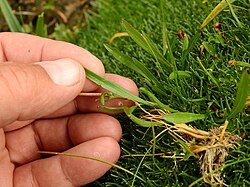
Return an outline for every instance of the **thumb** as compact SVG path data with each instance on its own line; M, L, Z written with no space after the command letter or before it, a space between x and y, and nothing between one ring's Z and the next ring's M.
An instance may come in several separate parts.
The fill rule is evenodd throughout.
M85 80L85 74L81 65L75 61L68 59L61 59L54 61L45 61L32 64L23 64L8 62L0 64L0 128L5 126L17 120L22 121L36 119L49 114L59 109L74 99L79 94L83 87Z

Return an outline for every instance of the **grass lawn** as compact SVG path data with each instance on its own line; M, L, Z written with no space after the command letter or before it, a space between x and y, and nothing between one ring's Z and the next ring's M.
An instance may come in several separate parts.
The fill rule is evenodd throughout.
M225 118L232 109L236 98L237 86L244 67L237 65L228 65L229 60L241 61L249 66L250 45L249 40L250 29L249 25L250 11L250 0L239 0L233 3L232 9L237 17L233 16L228 7L203 29L200 36L185 60L181 63L183 41L178 34L180 30L187 35L190 41L205 18L220 1L208 1L204 3L200 0L169 0L164 3L165 19L171 46L177 69L190 73L191 77L177 81L168 81L169 71L165 68L160 69L165 76L160 76L159 69L157 69L156 60L140 47L129 37L121 37L114 40L111 46L122 52L137 59L145 64L149 69L153 71L155 76L163 86L152 90L161 101L174 109L181 111L205 114L205 120L201 120L191 123L193 127L204 130L208 130L223 125ZM202 177L197 159L191 156L186 160L173 155L181 155L183 148L171 135L165 132L154 141L153 146L151 140L164 129L160 127L150 128L141 127L133 123L123 115L118 116L123 126L123 137L121 141L122 157L119 161L119 165L137 174L142 180L137 178L118 169L113 169L101 179L87 186L187 186ZM77 44L87 49L98 57L104 62L107 72L120 74L133 79L140 86L148 87L143 78L120 63L104 48L103 44L107 44L111 37L118 32L126 32L120 23L123 18L138 30L144 32L155 42L162 51L162 24L159 0L139 1L125 0L121 1L109 0L97 0L94 5L98 12L89 17L87 27L81 30L77 38ZM225 162L226 166L221 173L226 183L231 186L250 186L250 155L250 142L249 138L250 126L249 108L245 107L242 111L233 118L229 120L228 131L241 137L240 145L234 150L230 150ZM213 25L216 21L222 23L216 32ZM195 186L206 186L201 179ZM168 51L165 55L166 59L172 61ZM158 153L174 157L162 158ZM199 47L203 44L205 49L202 53ZM200 56L203 67L196 60ZM156 156L143 156L154 152ZM163 93L153 91L160 89ZM241 89L247 90L249 86ZM125 156L132 154L138 156Z
M234 186L250 186L250 87L249 79L250 33L249 19L250 15L250 0L226 0L228 6L207 25L200 30L199 27L215 6L219 4L220 0L211 1L207 0L142 0L138 1L128 0L119 1L113 0L95 0L88 14L83 15L88 24L79 31L75 32L62 24L50 37L72 42L87 49L103 61L107 72L119 74L134 80L141 89L141 98L157 103L153 106L140 105L132 114L130 109L123 109L130 115L121 114L116 116L121 122L123 129L123 136L121 142L121 158L117 164L130 171L133 175L115 167L99 180L86 186L113 186L154 186L221 186L225 185ZM126 29L130 36L117 37L108 47L111 53L105 49L104 44L108 44L113 35L117 33L124 33ZM48 36L42 23L39 30L43 36ZM142 34L138 34L136 28ZM130 118L138 123L132 122Z

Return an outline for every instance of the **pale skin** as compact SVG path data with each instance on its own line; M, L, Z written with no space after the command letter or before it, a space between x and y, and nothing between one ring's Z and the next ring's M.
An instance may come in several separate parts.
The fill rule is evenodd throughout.
M120 123L110 115L101 112L96 108L100 103L96 101L96 97L78 97L79 92L103 92L102 88L86 79L85 72L81 66L88 68L98 74L107 78L138 95L138 91L136 86L132 80L113 74L106 74L102 63L97 58L87 51L81 48L71 44L18 33L0 33L0 40L1 43L0 48L0 187L45 187L54 186L67 187L80 186L92 182L100 177L112 167L96 161L79 158L67 157L58 155L45 158L37 151L51 151L73 153L97 158L114 163L119 159L120 153L119 141L122 133ZM68 61L75 66L74 69L77 75L72 75L71 79L76 79L76 83L65 86L61 85L65 77L57 77L57 81L61 84L56 84L40 64L47 63L53 63L57 60L62 61ZM119 99L108 103L112 107L118 106L121 102ZM126 105L131 105L134 103L127 101L121 101Z

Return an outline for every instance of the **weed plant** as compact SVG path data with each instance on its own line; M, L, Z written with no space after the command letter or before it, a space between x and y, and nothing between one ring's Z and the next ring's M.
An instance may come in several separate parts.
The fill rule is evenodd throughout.
M191 123L193 127L207 131L223 125L229 118L228 131L242 138L239 147L235 150L231 150L222 170L225 183L234 186L247 186L249 182L249 139L246 135L249 131L249 113L245 106L246 99L241 103L245 104L240 111L234 112L240 97L249 92L249 79L245 70L246 79L244 86L240 85L240 78L245 67L249 67L249 8L248 1L237 1L233 3L200 32L198 29L204 19L220 1L203 3L199 1L187 1L167 2L163 1L166 6L161 7L159 1L141 2L136 5L129 1L123 3L110 1L104 3L97 4L100 12L90 23L88 30L82 32L82 39L78 41L81 46L87 47L88 38L93 39L92 44L101 47L101 53L93 46L89 46L89 50L93 52L103 60L108 70L113 72L127 75L136 80L138 85L145 88L155 95L160 101L172 109L184 112L189 112L197 114L205 114L205 119L201 121L195 121ZM138 180L134 177L120 172L115 169L106 176L105 180L94 183L94 185L119 186L187 186L192 183L198 186L203 186L199 166L195 157L184 158L180 153L187 153L184 146L172 136L165 132L160 127L142 128L133 124L127 124L127 120L123 118L124 128L124 135L121 143L123 154L119 164L140 176L144 181ZM124 20L122 24L133 40L127 37L116 38L110 46L106 46L107 50L119 61L113 61L100 44L100 40L106 43L116 32L125 32L118 24L123 17L138 28L143 35L133 36L135 29ZM154 77L146 73L143 68L137 70L137 74L131 73L125 65L134 70L133 63L144 64ZM136 19L131 15L137 12L145 15ZM141 69L147 75L143 78L137 75ZM152 85L153 80L157 80L158 84ZM162 32L165 22L167 27ZM138 8L130 10L130 6ZM126 111L130 118L131 112ZM232 65L236 60L238 65ZM147 100L149 95L143 95ZM109 13L114 16L108 18ZM129 8L124 8L126 3ZM95 35L95 39L89 35Z
M125 0L121 2L110 0L100 0L94 2L99 14L90 17L88 28L82 30L76 40L79 45L88 49L99 57L105 64L107 71L124 75L133 78L141 88L141 98L135 96L87 70L87 77L118 95L136 101L137 107L128 108L122 107L128 117L118 116L124 125L124 133L121 141L122 157L117 166L101 179L90 186L203 186L207 184L214 185L246 186L250 185L249 176L249 151L250 147L249 134L250 122L248 105L249 101L249 77L248 73L249 63L249 0L223 0L219 5L219 1L171 1L137 1ZM105 100L111 99L117 95L103 94L101 100L104 106L100 106L102 110L118 110L105 107ZM131 36L115 38L111 45L105 45L107 52L102 44L107 42L117 32L123 32L119 35ZM217 4L217 13L213 12L211 20L205 21L204 25L200 26L206 17ZM36 33L42 35L46 34L41 20ZM109 55L107 51L114 56L116 60ZM22 30L16 21L17 28Z

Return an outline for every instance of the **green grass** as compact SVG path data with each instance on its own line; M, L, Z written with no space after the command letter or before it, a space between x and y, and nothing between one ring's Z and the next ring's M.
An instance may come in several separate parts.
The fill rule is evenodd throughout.
M109 0L96 0L94 6L97 12L89 12L88 28L83 28L78 36L72 40L97 56L104 62L107 72L115 73L132 78L141 89L141 97L155 102L157 107L173 112L171 115L163 117L165 121L176 123L191 122L191 125L199 129L208 130L223 125L225 118L229 120L228 131L243 137L238 148L230 152L223 167L223 176L227 185L234 186L249 186L250 146L249 136L250 130L250 110L244 107L246 96L250 95L249 84L249 76L245 70L249 65L250 44L249 40L250 30L249 24L250 12L250 0L226 0L232 3L201 31L198 29L206 17L220 1L204 3L200 0L194 0L186 1L162 0L163 4L159 0L143 1L125 0L121 1ZM186 144L182 141L164 131L165 128L157 126L153 127L151 123L135 117L141 114L136 110L132 116L131 109L124 110L132 120L145 127L134 124L124 114L117 116L123 125L123 137L121 141L122 157L118 163L122 167L137 175L132 175L115 167L102 178L87 186L187 186L192 183L198 186L204 186L196 159L192 155ZM97 77L86 70L89 77L96 81L100 81L119 95L136 100L147 105L151 104L128 93L119 92L119 88L103 79ZM125 28L131 37L116 38L111 47L106 45L111 37L118 32L124 32ZM37 24L36 33L45 36L43 17ZM212 24L218 21L223 23L220 28L221 34L215 32ZM184 159L172 158L163 158L159 155L178 155L185 154ZM180 39L177 34L180 30L186 34L184 40ZM228 65L229 60L239 61L238 65ZM204 52L200 54L200 45L204 47ZM143 34L139 34L130 24ZM16 23L13 18L13 25L16 29ZM132 154L138 156L125 156ZM155 139L158 134L162 134Z
M129 37L123 37L115 39L111 46L122 52L136 58L150 69L162 84L164 93L156 92L157 88L152 90L161 102L177 110L205 114L206 120L192 123L195 127L206 130L222 125L224 121L223 116L227 116L232 109L236 98L237 87L242 71L242 66L231 66L227 63L233 59L249 64L249 36L250 30L248 22L250 17L249 7L249 0L240 0L232 4L233 15L230 11L224 11L202 30L200 37L188 55L184 56L182 49L183 43L177 35L178 31L182 30L191 38L196 34L199 27L205 18L220 1L216 1L205 3L193 0L188 1L180 0L176 1L170 0L164 8L166 25L173 55L165 54L166 59L172 62L176 61L176 69L190 72L191 78L175 81L170 81L165 78L169 75L168 70L162 68L164 76L158 76L154 58L141 48ZM94 3L97 10L96 16L90 17L88 27L82 30L77 39L77 44L89 50L103 61L108 72L120 74L132 78L140 86L147 86L144 80L139 75L120 63L111 56L104 46L115 33L125 31L121 24L121 20L124 19L134 26L137 30L142 31L153 40L162 51L162 24L159 0L145 1L138 1L126 0L122 1L108 0L100 0ZM135 173L142 178L144 182L137 180L132 176L117 169L113 169L101 179L88 186L187 186L201 177L196 159L191 157L186 161L173 158L162 158L158 156L150 157L134 157L130 156L121 158L117 164ZM154 142L155 150L151 146L150 140L164 129L157 126L153 129L147 129L134 124L123 115L118 116L123 126L123 136L121 143L122 155L170 152L175 153L183 151L179 144L176 140L166 132ZM226 161L227 166L223 171L223 175L227 184L231 186L248 186L250 176L249 171L250 143L249 139L250 125L249 111L245 110L229 121L228 131L239 135L248 134L242 140L239 147L235 150L231 151ZM213 31L213 24L218 21L224 22L220 29L223 33L223 38ZM202 43L206 47L201 61L202 65L198 63L199 48ZM200 182L196 186L204 186L204 183Z

